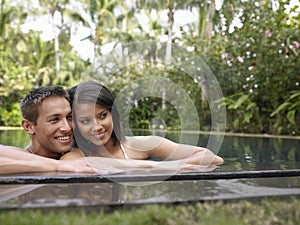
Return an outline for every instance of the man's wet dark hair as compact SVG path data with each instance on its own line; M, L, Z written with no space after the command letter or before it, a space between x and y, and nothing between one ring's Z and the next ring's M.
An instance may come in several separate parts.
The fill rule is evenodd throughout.
M49 97L55 96L59 96L63 97L70 102L70 99L67 91L61 86L44 86L46 87L42 87L36 88L30 91L25 97L21 99L20 104L20 110L23 118L26 119L31 122L35 125L37 125L37 119L39 116L39 107L43 100Z

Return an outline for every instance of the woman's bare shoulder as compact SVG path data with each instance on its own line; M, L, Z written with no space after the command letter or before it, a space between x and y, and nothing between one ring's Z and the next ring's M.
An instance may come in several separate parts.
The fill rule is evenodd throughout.
M134 149L138 149L141 151L150 151L155 149L166 139L158 136L129 136L131 137L126 137L126 141L123 143L129 148Z
M76 148L71 151L63 155L60 159L61 160L72 160L82 158L83 156L82 152L77 148Z

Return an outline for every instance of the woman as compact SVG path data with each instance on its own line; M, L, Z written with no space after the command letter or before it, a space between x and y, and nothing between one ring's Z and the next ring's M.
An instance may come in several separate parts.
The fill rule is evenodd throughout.
M72 104L74 127L75 145L79 148L63 156L63 159L72 159L84 156L94 156L111 157L121 159L142 159L155 158L173 160L178 160L182 159L185 163L207 166L223 164L223 159L217 156L208 149L194 146L178 144L162 137L152 136L125 137L121 128L119 115L118 111L114 105L114 96L105 86L93 81L86 81L68 90Z

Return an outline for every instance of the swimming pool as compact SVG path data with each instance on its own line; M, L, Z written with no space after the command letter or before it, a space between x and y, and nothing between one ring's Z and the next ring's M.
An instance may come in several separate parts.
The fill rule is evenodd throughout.
M300 137L275 137L267 135L258 136L236 135L225 135L223 142L218 154L225 159L225 164L212 172L202 173L182 173L171 176L165 171L142 171L125 174L118 174L106 177L91 175L56 173L19 174L7 176L0 176L0 208L9 209L23 208L64 207L83 207L131 205L153 203L174 203L218 200L249 199L272 197L300 197ZM19 131L0 131L0 143L5 144L13 144L23 148L28 143L29 139L20 129ZM192 139L196 134L199 146L206 146L209 138L208 134L190 133ZM178 134L170 132L169 138L176 141Z

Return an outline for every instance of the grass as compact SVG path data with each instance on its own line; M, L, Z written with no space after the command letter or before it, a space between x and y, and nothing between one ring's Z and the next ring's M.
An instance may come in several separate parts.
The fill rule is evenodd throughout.
M232 202L209 202L186 205L173 205L169 206L160 204L146 205L124 209L116 209L110 212L105 212L99 208L94 208L91 210L78 209L74 210L59 209L27 210L14 210L0 211L0 217L1 225L49 225L86 225L90 224L95 225L141 225L197 225L214 225L218 224L227 225L269 225L278 225L282 224L287 225L298 225L300 221L300 199L267 199L259 201L249 201L243 200Z

